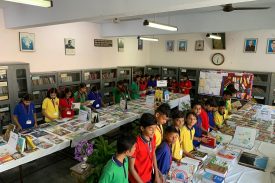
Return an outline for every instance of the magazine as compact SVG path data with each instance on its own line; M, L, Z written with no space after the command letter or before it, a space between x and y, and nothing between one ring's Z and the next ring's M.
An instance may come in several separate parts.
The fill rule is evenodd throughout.
M57 135L62 136L66 135L72 132L69 132L69 131L59 127L56 127L52 129L49 129L49 131Z
M30 134L34 137L37 138L44 136L48 134L47 132L40 130L38 130Z
M55 144L59 144L63 142L64 140L61 139L54 135L49 134L43 137L44 138Z

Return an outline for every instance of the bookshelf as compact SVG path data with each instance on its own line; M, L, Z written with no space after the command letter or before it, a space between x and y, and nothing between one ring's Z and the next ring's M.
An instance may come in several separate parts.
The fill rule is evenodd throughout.
M124 82L128 84L128 86L130 85L132 80L132 76L131 67L118 67L117 70L117 81L123 80Z
M113 103L113 98L112 89L116 86L117 78L117 68L105 68L107 69L102 69L101 74L101 92L103 96L103 102L108 105L112 105Z
M176 78L177 81L178 79L178 68L176 67L162 67L162 73L161 75L162 79L166 80L169 79Z
M143 67L132 67L132 80L133 82L133 78L137 75L141 76L145 74L145 68Z
M89 91L93 86L97 86L98 89L101 89L101 70L99 69L92 69L88 70L82 70L82 82L86 83L86 84Z
M271 73L253 72L254 76L253 86L252 91L252 97L258 102L256 103L265 104L269 104L270 87L271 79Z
M81 71L61 71L59 72L58 73L58 86L73 86L77 85L81 83Z
M55 72L46 72L42 73L32 73L31 75L32 85L32 89L35 90L42 90L49 89L53 87L57 87L57 73Z
M146 74L151 75L155 75L153 76L157 75L160 75L161 77L161 66L146 66L145 71Z

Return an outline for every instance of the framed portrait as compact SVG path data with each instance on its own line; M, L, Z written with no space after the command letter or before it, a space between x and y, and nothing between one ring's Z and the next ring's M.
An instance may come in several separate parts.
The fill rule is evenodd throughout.
M64 39L65 49L65 55L75 55L75 39L70 38L66 38Z
M20 47L20 51L33 52L35 51L35 34L33 33L19 32L19 37Z
M195 51L203 51L204 49L204 40L197 40L195 43Z
M143 40L139 39L138 40L138 50L143 50Z
M273 39L268 39L267 44L267 53L270 54L275 54L275 38L271 38Z
M124 50L124 40L122 38L118 38L117 40L118 48L118 52L123 52Z
M174 42L176 41L172 40L167 40L166 43L166 51L169 52L174 52Z
M256 53L258 39L256 38L247 38L249 39L245 39L244 44L244 52L247 53Z
M187 40L179 40L178 43L178 51L185 52L187 51Z
M222 50L226 49L225 34L226 33L217 33L215 34L221 37L221 39L212 39L212 41L213 49L217 49Z

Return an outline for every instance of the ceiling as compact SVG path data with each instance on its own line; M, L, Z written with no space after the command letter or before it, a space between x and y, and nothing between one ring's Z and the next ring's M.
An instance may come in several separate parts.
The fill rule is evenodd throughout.
M168 0L141 0L137 1L131 0L117 0L113 1L107 0L53 0L53 8L43 8L7 2L0 1L0 8L4 8L4 17L6 27L15 29L22 28L42 26L64 23L84 21L88 21L101 24L102 30L104 36L112 36L135 35L139 32L140 35L147 34L165 34L165 32L149 31L143 28L141 23L143 19L156 20L167 24L168 23L181 27L183 29L178 33L195 32L198 26L193 26L194 21L205 26L205 22L201 22L207 18L216 20L220 26L219 30L223 29L221 26L225 27L222 22L230 22L237 25L240 24L241 30L245 29L243 22L258 24L257 26L247 26L247 29L255 28L271 28L264 25L273 25L275 29L274 21L270 22L270 15L275 17L275 0ZM268 10L258 11L237 11L226 13L221 11L222 5L232 3L237 7L249 6L253 7L260 6L269 6L273 8ZM113 18L118 18L122 21L118 23L113 23ZM252 22L254 17L260 22ZM111 30L117 33L111 35ZM215 24L211 27L214 31ZM238 30L239 25L234 28ZM128 28L133 26L132 30ZM110 31L104 29L111 29Z

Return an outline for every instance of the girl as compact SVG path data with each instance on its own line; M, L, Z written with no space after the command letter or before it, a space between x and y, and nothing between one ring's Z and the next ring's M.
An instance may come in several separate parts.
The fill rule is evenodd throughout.
M147 84L145 76L141 76L139 84L140 95L141 97L145 97L146 95Z
M72 103L74 102L74 98L73 98L71 89L69 88L65 88L65 90L61 99L60 98L59 107L61 113L61 117L64 118L73 118L74 116L74 110L72 108Z
M140 97L140 92L139 88L140 76L138 75L134 77L134 81L132 82L130 90L131 92L131 98L135 100L135 99L139 99Z
M59 100L57 96L58 94L58 92L56 88L51 88L47 93L47 97L43 100L42 107L42 113L45 117L45 122L49 122L59 118L60 117L59 110Z
M188 76L186 75L184 75L179 84L180 92L180 93L188 95L186 94L190 94L190 90L192 89L192 85L191 81L190 81Z

